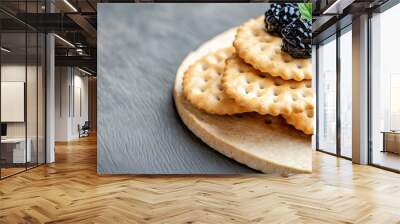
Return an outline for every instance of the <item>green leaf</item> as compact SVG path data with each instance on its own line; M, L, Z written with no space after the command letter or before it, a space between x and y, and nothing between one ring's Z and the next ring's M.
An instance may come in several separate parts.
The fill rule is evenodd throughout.
M301 16L302 19L311 21L312 19L312 3L299 3L298 6Z

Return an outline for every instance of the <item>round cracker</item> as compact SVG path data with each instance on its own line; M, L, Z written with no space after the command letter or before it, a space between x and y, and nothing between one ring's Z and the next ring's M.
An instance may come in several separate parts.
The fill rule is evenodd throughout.
M199 109L211 114L226 115L230 115L249 111L247 109L239 105L231 98L226 95L221 86L221 80L225 65L225 60L234 53L234 47L229 48L225 48L209 54L203 57L190 66L184 75L183 82L183 93L187 100Z
M311 87L311 80L296 81L292 80L284 80L278 77L273 77L265 73L263 73L255 69L250 65L246 63L235 53L232 57L226 60L225 71L222 80L222 85L225 91L225 93L235 100L239 104L253 111L263 114L268 114L276 116L284 114L289 115L292 113L298 113L307 110L313 110L314 106L313 99L313 91Z
M294 58L285 52L281 51L282 40L280 37L274 36L265 31L264 15L255 19L252 19L242 25L238 30L233 44L237 52L242 59L260 71L268 73L273 76L278 76L285 80L293 79L299 81L312 78L312 66L311 59L300 59Z

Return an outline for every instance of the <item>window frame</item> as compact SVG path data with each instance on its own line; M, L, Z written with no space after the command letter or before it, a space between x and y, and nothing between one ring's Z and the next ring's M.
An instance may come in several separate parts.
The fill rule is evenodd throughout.
M350 23L345 26L326 38L320 41L316 45L316 76L316 103L318 104L320 99L319 98L319 86L320 82L319 77L319 57L320 57L318 49L322 43L327 43L331 41L336 41L336 62L335 60L336 66L336 152L334 153L328 151L320 148L319 139L320 134L319 125L319 117L320 113L318 105L316 108L316 139L315 137L316 145L316 151L322 152L331 155L346 159L351 161L352 158L342 155L341 150L341 121L340 114L341 110L340 106L341 102L340 91L341 78L340 55L340 37L348 32L352 32L351 25L352 27L352 23Z

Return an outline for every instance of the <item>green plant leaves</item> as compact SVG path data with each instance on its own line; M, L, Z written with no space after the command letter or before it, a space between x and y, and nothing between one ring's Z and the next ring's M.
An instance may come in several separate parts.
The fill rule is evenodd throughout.
M301 16L302 19L311 21L312 19L312 3L299 3L298 6Z

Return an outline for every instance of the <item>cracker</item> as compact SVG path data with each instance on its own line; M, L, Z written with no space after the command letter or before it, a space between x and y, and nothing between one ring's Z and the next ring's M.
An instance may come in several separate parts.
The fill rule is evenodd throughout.
M296 81L292 80L284 80L278 77L273 77L265 73L263 73L255 69L250 65L246 63L235 53L232 57L226 60L225 71L222 80L222 85L227 95L233 98L236 102L252 111L262 114L279 115L284 114L288 115L295 112L298 113L307 110L314 110L313 96L313 92L311 84L311 80Z
M222 154L252 168L266 173L277 172L282 174L293 173L308 173L312 172L312 157L311 136L306 135L301 132L296 130L278 116L270 119L266 116L255 113L246 113L234 116L217 116L209 114L199 110L184 98L182 84L184 74L188 67L205 55L222 48L231 46L236 32L234 28L215 37L211 40L206 42L199 48L189 54L182 62L177 71L173 93L175 105L178 113L183 122L196 136L212 148Z
M226 95L221 86L221 80L225 65L225 60L233 54L235 48L231 47L229 48L225 48L209 54L203 57L190 66L184 75L183 82L183 91L184 95L189 102L199 109L211 114L226 115L230 115L249 111L247 109L239 105L231 98Z
M266 72L273 76L278 76L285 80L293 79L299 81L312 78L312 66L311 59L300 59L294 58L285 52L281 51L282 40L281 38L270 34L263 29L265 28L264 15L255 19L251 19L240 27L237 31L234 43L235 50L243 60L262 72Z
M305 110L305 111L297 113L293 113L288 115L282 115L285 119L287 123L291 125L297 129L309 135L313 134L314 130L314 121L313 119L314 115L314 111L312 110Z

